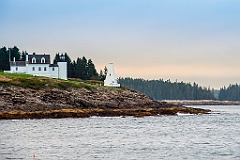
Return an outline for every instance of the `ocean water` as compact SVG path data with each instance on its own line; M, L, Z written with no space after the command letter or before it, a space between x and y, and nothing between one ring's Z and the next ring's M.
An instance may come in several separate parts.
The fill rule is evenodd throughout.
M81 160L102 159L115 160L153 160L158 159L175 160L179 159L220 160L240 159L240 106L197 106L201 108L208 108L213 110L213 114L203 115L194 115L164 116L139 118L129 117L100 117L82 118L50 119L28 120L0 120L0 160L5 160L14 159L18 160L22 159L49 160L72 160L76 159Z

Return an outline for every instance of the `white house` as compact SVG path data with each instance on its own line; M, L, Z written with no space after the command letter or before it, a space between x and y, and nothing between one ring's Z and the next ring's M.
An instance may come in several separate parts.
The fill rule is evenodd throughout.
M120 87L120 85L117 81L117 79L114 69L113 63L109 63L109 65L107 69L107 73L106 78L104 81L104 86L119 87Z
M50 64L50 55L44 54L37 54L33 53L32 55L26 55L26 61L15 61L15 57L13 61L10 61L10 71L5 71L3 72L16 73L21 73L30 74L38 76L44 76L54 78L58 78L62 79L67 80L67 62L57 62L57 64ZM61 57L64 58L66 57Z

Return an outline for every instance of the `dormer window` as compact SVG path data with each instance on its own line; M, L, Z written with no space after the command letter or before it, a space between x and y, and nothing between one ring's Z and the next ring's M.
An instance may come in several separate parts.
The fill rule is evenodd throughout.
M36 63L36 58L34 56L32 59L32 63Z
M41 59L41 63L45 63L45 58L43 56Z

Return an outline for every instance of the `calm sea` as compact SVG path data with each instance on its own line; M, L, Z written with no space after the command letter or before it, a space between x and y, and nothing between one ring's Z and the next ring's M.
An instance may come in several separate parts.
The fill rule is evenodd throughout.
M207 160L214 159L219 160L240 159L240 106L199 106L197 107L213 109L214 113L207 115L190 115L170 116L148 117L140 118L128 117L124 118L118 117L103 117L55 119L25 120L0 120L0 160L8 159L51 160L72 160L77 159L82 160L86 159L131 160L150 160L165 159L169 160L182 159L198 159Z

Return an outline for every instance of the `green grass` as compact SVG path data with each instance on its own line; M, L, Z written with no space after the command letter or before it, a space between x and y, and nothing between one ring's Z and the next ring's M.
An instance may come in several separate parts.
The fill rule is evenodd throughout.
M97 87L97 85L94 85L81 82L66 80L57 79L44 77L36 76L25 74L7 73L0 72L0 85L5 86L12 86L10 85L17 86L27 88L35 89L48 88L55 88L62 89L66 90L70 88L87 88L85 89L91 90Z
M0 76L3 76L7 78L32 78L37 77L32 75L26 74L22 74L12 73L8 73L0 72Z

